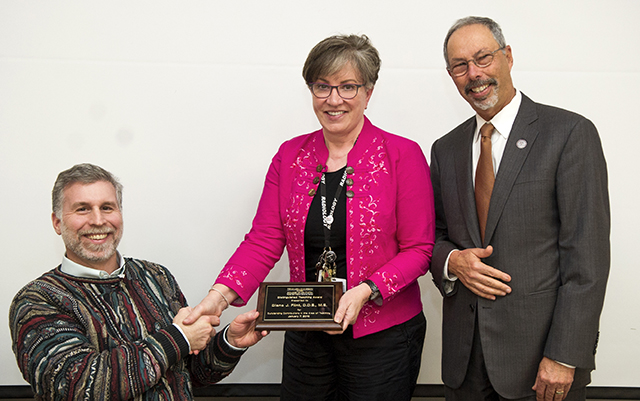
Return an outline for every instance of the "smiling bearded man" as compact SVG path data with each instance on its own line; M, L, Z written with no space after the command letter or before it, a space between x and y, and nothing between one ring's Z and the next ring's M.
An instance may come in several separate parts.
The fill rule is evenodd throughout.
M255 331L256 311L248 312L239 316L226 328L217 334L213 327L219 324L219 318L205 316L188 325L183 321L191 311L174 277L164 266L142 260L124 257L116 250L123 233L122 204L122 186L113 175L100 167L89 164L79 164L59 174L52 192L52 222L55 232L63 238L66 251L61 264L25 286L15 297L10 308L9 324L18 365L26 381L30 383L37 400L75 400L80 399L103 400L193 400L193 386L214 384L230 373L246 348L261 339L267 333Z
M117 247L122 237L123 227L121 207L116 200L117 196L113 186L110 182L102 181L88 184L78 182L68 185L64 190L62 210L58 210L52 214L52 220L55 231L61 236L65 245L68 258L83 262L87 265L103 265L115 257ZM96 205L100 210L96 211L90 210L86 203L70 203L69 198L74 199L79 196L106 197L107 203Z
M436 218L436 237L431 268L435 283L443 295L442 376L447 401L511 400L528 401L584 400L597 345L599 321L609 269L609 239L610 221L606 164L597 130L589 120L572 112L534 102L514 87L511 76L514 61L511 47L507 45L499 25L489 18L469 17L457 21L448 32L444 44L444 56L448 73L461 96L477 114L432 144L431 175L434 191Z

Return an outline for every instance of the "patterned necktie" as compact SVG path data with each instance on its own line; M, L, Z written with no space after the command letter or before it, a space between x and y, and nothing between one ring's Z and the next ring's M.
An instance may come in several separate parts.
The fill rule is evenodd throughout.
M475 195L477 212L481 235L482 240L484 245L485 231L490 201L495 179L492 160L492 147L491 138L494 128L491 123L485 123L480 131L481 137L481 150L476 171L475 186Z

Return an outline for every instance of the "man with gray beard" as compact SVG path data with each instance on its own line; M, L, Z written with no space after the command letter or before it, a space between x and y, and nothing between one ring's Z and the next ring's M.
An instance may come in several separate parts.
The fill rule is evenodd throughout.
M52 192L53 213L51 217L55 232L62 237L66 250L61 264L25 286L15 297L11 305L9 320L15 355L21 372L39 400L130 400L193 400L193 387L212 384L227 376L233 369L248 346L255 344L268 332L255 331L256 310L242 314L218 334L213 328L220 323L217 317L205 315L189 326L182 322L191 311L175 279L167 269L157 264L142 260L124 257L116 250L123 233L122 204L122 186L113 175L100 167L89 164L79 164L59 174Z
M431 268L435 283L443 295L443 326L442 377L447 401L504 400L584 400L597 345L599 321L610 264L610 220L606 164L597 130L588 119L568 111L535 103L515 88L510 75L514 57L497 23L489 18L467 17L456 22L445 37L444 54L448 72L460 94L477 114L432 144L431 170L436 212L436 239Z

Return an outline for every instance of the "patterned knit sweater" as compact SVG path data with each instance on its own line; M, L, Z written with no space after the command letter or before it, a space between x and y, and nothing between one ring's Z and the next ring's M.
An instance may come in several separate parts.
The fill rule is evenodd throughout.
M219 332L205 350L196 355L189 355L188 343L171 321L181 307L186 306L186 300L175 279L167 269L154 263L126 258L125 277L101 280L74 277L61 272L59 267L48 272L24 287L15 297L11 305L9 319L14 351L20 369L26 381L30 383L38 399L49 400L193 400L192 384L198 386L212 384L227 376L234 368L243 352L231 350Z

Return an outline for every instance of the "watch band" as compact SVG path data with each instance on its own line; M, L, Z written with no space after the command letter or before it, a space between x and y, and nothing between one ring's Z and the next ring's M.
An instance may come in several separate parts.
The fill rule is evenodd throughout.
M363 281L365 283L370 287L371 291L371 295L369 296L369 300L373 300L379 297L380 296L380 292L376 284L372 281L368 279Z

